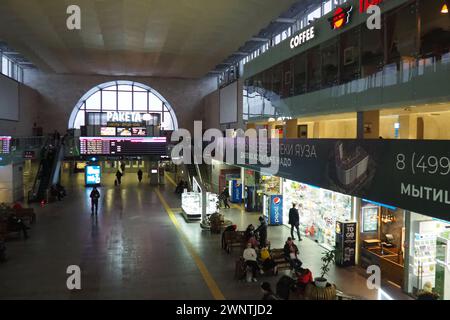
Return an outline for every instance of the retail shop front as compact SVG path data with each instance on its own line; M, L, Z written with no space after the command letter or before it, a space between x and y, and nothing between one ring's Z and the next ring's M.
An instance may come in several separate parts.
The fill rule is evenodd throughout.
M287 225L289 210L294 202L299 205L302 234L328 249L338 249L347 263L338 263L342 265L356 264L364 268L373 265L380 266L382 280L402 288L407 294L416 295L429 287L443 299L450 299L450 253L447 244L450 238L450 191L447 186L450 173L449 141L433 141L389 140L287 139L280 141L279 156L274 159L279 161L280 167L276 176L281 177L282 223ZM355 237L343 241L349 245L342 247L342 229L347 225ZM246 169L261 170L262 165L248 164Z

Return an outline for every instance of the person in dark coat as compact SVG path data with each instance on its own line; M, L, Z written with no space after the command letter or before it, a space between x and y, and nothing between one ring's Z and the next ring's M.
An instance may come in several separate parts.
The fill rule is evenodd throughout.
M91 202L91 216L93 216L95 212L96 217L97 216L98 210L98 204L100 196L100 194L96 187L94 187L90 194Z
M139 169L137 173L139 183L141 182L143 177L143 173L141 169Z
M229 191L227 187L225 187L222 192L221 195L222 201L223 199L224 207L229 209L230 207L229 203L228 205L228 200L230 197Z
M300 234L299 227L300 220L299 213L296 207L296 204L294 203L293 202L292 207L289 212L289 223L291 226L291 234L292 240L295 240L294 233L294 228L296 228L297 233L299 241L302 241Z
M119 171L121 170L117 170L116 175L116 179L119 186L121 183L122 173Z
M259 234L259 238L260 248L262 248L266 246L267 242L267 226L266 219L263 217L259 217L260 226L255 230L255 233Z

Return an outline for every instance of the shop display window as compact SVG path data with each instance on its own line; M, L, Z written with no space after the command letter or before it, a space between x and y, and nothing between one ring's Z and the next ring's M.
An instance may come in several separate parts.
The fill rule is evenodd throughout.
M438 294L440 298L446 300L450 299L450 222L440 220L416 213L410 213L410 241L408 275L408 292L416 297L426 287L432 287L434 293Z
M289 180L285 180L283 184L283 195L284 199L283 216L283 221L288 224L289 218L289 211L292 206L292 203L296 203L300 216L300 230L305 236L309 237L328 249L334 248L335 244L335 227L337 221L347 221L351 219L352 213L352 197L347 195L342 194L304 184Z

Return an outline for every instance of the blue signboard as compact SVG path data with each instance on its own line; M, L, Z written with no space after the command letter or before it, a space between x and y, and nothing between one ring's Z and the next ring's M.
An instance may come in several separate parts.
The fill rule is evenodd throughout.
M270 201L269 224L272 225L279 225L283 224L283 196L281 195L271 195L270 197Z
M231 202L234 203L241 203L242 201L242 185L240 180L232 180L231 182L232 186L231 191Z
M97 165L89 165L85 167L85 175L86 185L99 185L101 182L101 167Z

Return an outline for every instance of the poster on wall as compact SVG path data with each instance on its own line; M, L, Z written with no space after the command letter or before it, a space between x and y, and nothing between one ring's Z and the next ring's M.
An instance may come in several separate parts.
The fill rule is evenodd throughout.
M450 141L418 140L381 140L297 139L280 140L279 155L270 155L270 143L268 147L270 160L279 166L279 170L275 175L281 177L305 183L341 193L379 202L450 221ZM262 159L258 154L250 154L247 140L247 147L246 152L237 153L236 163L241 163L245 167L258 170L265 167L259 161L255 164L249 164L249 159Z

